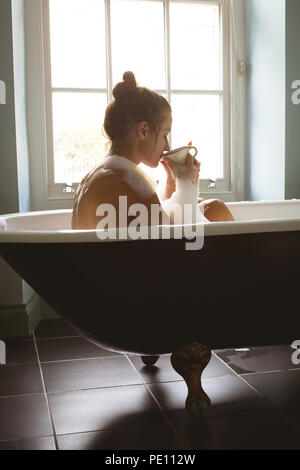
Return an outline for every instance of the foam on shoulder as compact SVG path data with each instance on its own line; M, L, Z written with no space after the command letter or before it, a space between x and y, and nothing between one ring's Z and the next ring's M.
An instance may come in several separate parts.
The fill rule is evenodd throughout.
M128 159L124 157L117 155L113 155L105 158L104 163L104 169L109 169L124 172L123 179L142 199L146 199L152 197L155 193L155 189L154 185L152 181L135 163Z
M135 169L137 165L132 161L127 158L117 155L110 155L105 157L103 165L104 169L119 170L127 171L130 170Z

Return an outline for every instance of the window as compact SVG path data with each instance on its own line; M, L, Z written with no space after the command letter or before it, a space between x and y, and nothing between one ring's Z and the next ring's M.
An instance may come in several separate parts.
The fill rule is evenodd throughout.
M45 181L44 201L51 207L51 200L73 199L72 192L85 174L106 156L107 143L101 131L105 109L112 96L112 87L121 80L124 70L132 70L140 84L156 90L170 101L173 112L173 126L170 142L172 149L184 145L191 140L199 151L198 157L201 162L200 193L216 192L216 188L210 186L210 180L216 180L218 193L233 193L235 174L232 139L232 99L230 9L230 0L66 0L29 0L27 16L32 21L33 7L37 18L39 5L41 22L39 32L43 39L43 46L39 52L43 59L40 70L44 100L42 119L42 137L39 145L43 144L45 159L39 173ZM29 37L28 46L29 60L35 60ZM32 155L34 174L39 174L36 168L37 162ZM159 170L151 170L153 178L159 178ZM32 85L29 95L34 93Z

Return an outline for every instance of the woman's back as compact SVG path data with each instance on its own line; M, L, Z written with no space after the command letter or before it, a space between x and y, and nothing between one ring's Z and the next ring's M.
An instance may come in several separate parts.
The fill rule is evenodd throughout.
M134 204L142 204L147 208L149 215L149 219L147 225L151 225L150 221L151 209L152 204L160 204L153 185L144 173L134 164L129 160L121 156L114 155L105 158L104 162L85 176L78 188L76 193L73 210L72 225L72 229L95 229L100 220L104 217L105 205L109 204L113 206L116 214L116 227L128 226L133 217L128 215L128 209ZM103 215L97 215L97 210L100 214L99 205L103 207Z

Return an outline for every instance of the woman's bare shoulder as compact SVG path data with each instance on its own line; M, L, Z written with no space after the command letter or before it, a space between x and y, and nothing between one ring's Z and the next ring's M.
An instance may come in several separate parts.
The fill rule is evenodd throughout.
M114 181L120 180L122 176L114 171L109 169L105 169L103 163L86 174L79 184L77 192L84 192L85 194L92 189L98 191L102 189L106 184L110 184Z
M108 169L105 168L104 165L100 165L90 176L88 180L84 182L85 189L85 193L89 192L100 195L104 193L112 196L120 189L124 187L124 179L125 171L120 170Z
M86 184L85 191L103 197L107 200L111 199L114 200L121 195L125 195L132 201L138 202L154 198L156 203L158 201L156 192L154 187L139 168L130 170L122 169L107 169L101 164L89 179Z
M120 207L130 207L136 204L143 204L150 212L152 205L160 205L159 200L154 188L147 179L144 179L143 173L133 170L126 171L114 169L106 169L101 165L82 182L81 188L76 195L73 212L73 228L82 227L94 228L99 221L99 217L96 216L97 210L102 204L113 206L118 214ZM123 198L121 206L120 197L126 196L126 205Z

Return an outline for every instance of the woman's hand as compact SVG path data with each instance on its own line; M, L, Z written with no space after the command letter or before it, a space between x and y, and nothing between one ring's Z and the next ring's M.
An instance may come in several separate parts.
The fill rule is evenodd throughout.
M166 158L160 159L166 170L166 166L167 166L169 173L173 175L174 180L176 181L176 178L191 181L196 187L199 181L200 167L200 163L195 157L190 154L188 154L186 161L183 163L177 163L170 159Z

